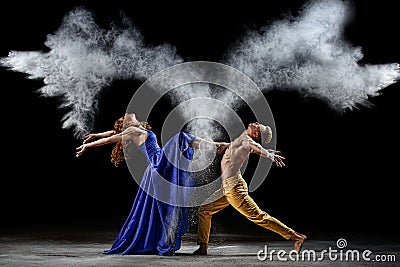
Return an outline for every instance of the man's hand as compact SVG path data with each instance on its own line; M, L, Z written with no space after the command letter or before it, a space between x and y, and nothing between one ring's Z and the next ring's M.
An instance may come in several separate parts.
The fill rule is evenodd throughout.
M285 159L286 158L280 155L281 151L277 151L272 149L267 149L268 153L270 153L271 157L271 159L277 166L278 167L284 167L285 165L285 163L283 162Z

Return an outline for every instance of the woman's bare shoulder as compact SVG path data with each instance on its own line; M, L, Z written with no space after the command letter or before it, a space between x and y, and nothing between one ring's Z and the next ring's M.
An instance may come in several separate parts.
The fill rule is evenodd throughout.
M140 135L147 134L147 131L145 129L135 126L129 126L129 127L125 129L122 133L125 135L139 136Z

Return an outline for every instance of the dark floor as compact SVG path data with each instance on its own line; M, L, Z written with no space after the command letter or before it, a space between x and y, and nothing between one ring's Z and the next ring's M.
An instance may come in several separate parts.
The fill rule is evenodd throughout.
M64 225L63 227L35 227L29 228L3 227L0 236L0 266L158 266L252 266L256 265L291 266L400 266L400 241L377 236L340 236L333 238L333 234L326 239L321 236L308 239L303 247L303 254L299 254L297 259L293 254L288 254L292 249L293 243L277 237L268 233L264 235L257 234L221 233L213 232L209 247L209 254L205 256L195 256L191 254L197 247L195 241L196 237L194 233L188 233L184 236L181 249L173 256L139 255L102 255L103 250L109 249L117 233L117 229L98 227L89 228ZM344 238L341 244L337 243L339 238ZM263 251L267 251L267 256L264 255Z

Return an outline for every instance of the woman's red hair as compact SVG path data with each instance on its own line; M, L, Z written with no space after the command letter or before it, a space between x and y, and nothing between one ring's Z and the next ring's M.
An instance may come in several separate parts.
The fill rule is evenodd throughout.
M124 151L124 149L129 149L131 146L132 141L130 140L123 140L125 141L118 142L114 147L111 154L111 161L117 168L121 162L125 160ZM114 134L118 134L122 132L127 128L131 126L141 126L146 129L150 130L151 126L146 122L139 122L139 125L130 124L124 123L124 117L120 117L122 118L117 119L114 124ZM125 153L128 154L130 153Z

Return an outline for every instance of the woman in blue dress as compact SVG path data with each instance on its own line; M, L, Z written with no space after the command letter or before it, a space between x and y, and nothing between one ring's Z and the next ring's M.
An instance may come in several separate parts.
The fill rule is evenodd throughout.
M193 186L192 174L188 165L193 156L193 149L203 142L216 146L218 154L226 148L228 143L209 141L184 132L176 133L162 148L158 145L156 135L152 132L149 123L137 120L135 113L126 113L124 117L119 118L115 123L114 130L100 133L94 133L86 136L82 145L77 148L76 156L79 157L88 148L99 146L112 143L117 143L112 151L111 160L116 167L130 155L129 151L135 145L146 157L148 164L142 179L130 213L112 246L105 254L146 254L173 255L180 247L182 235L188 230L188 210L185 206L169 204L174 202L159 201L158 194L172 198L177 198L177 191L164 192L166 188L160 188L159 182L161 177L171 184L187 188Z

